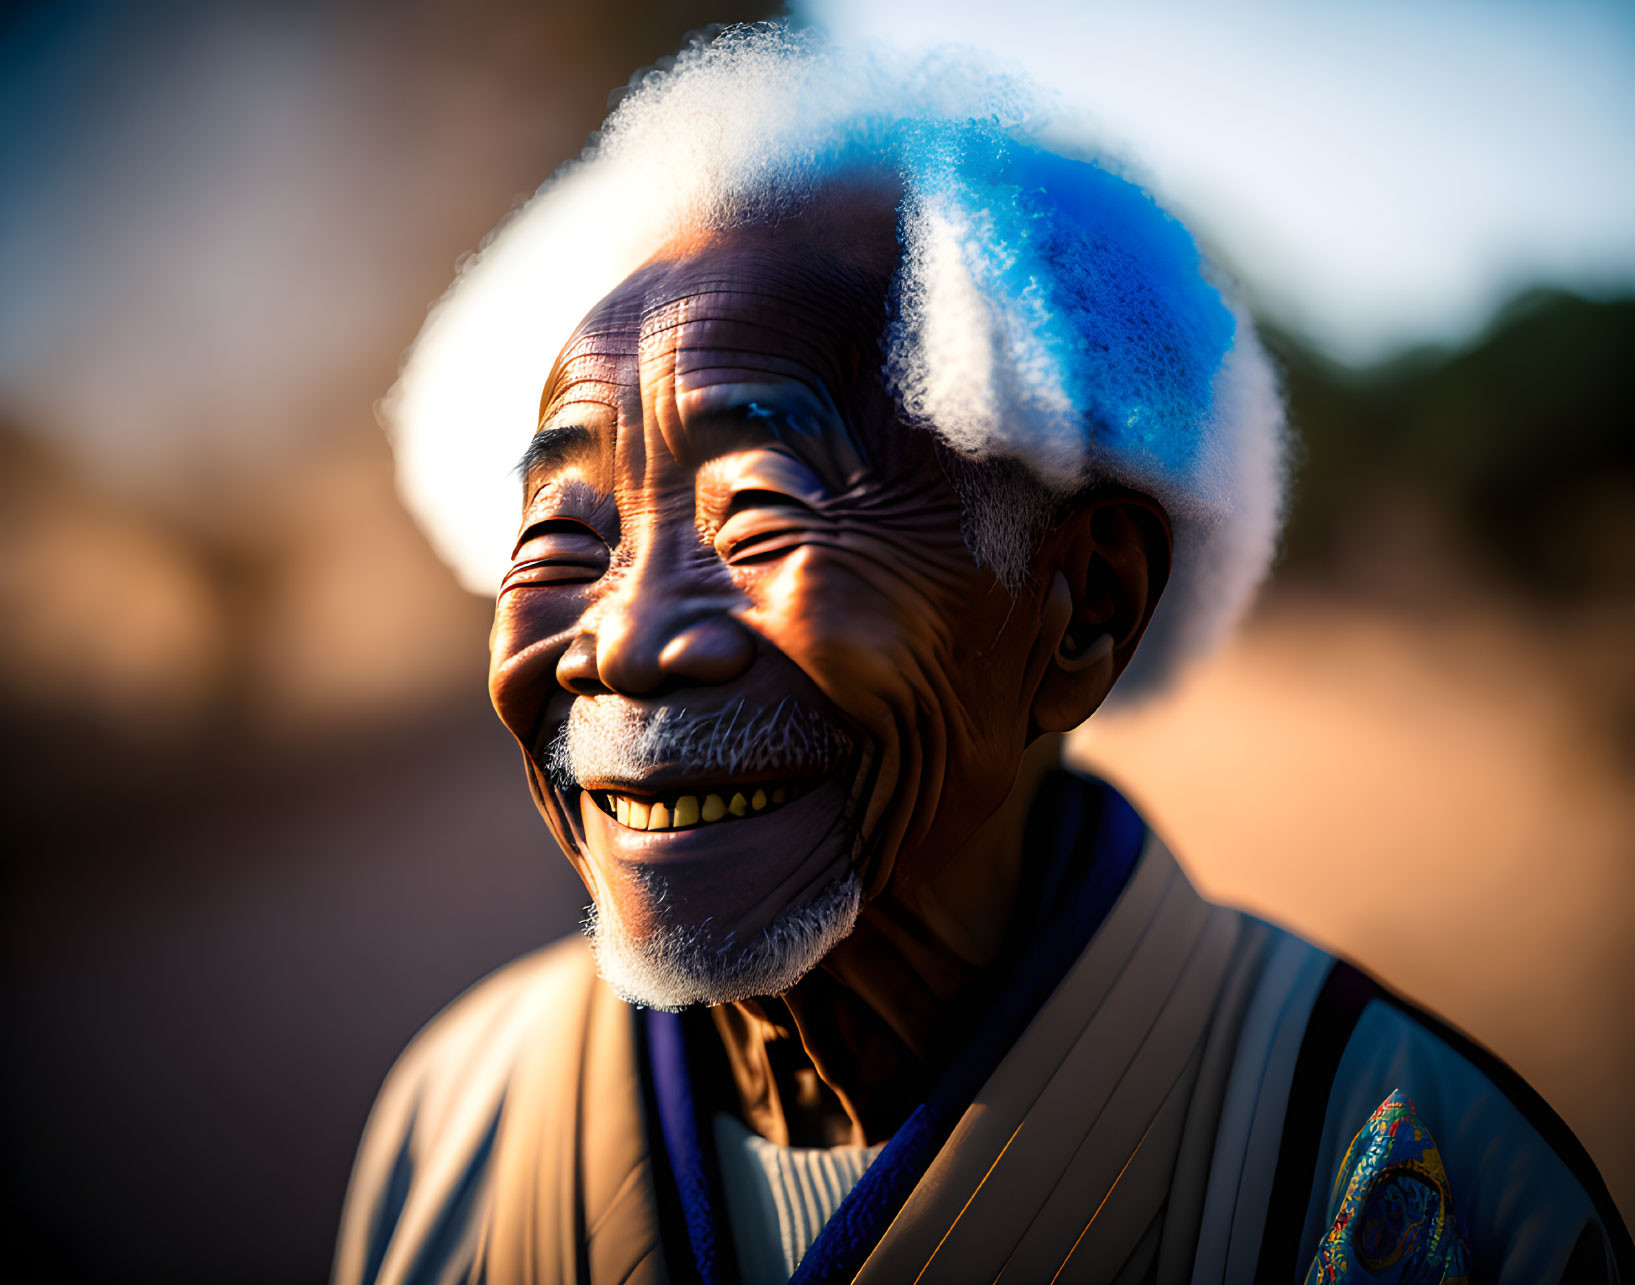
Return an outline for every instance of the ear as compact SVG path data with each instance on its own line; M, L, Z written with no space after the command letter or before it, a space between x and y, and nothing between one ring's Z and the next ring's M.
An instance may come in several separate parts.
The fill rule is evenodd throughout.
M1054 646L1036 690L1030 716L1033 733L1067 732L1082 723L1099 707L1130 660L1148 624L1169 575L1173 546L1169 517L1155 500L1121 488L1098 491L1082 503L1043 546L1040 571L1049 580L1041 620L1054 637L1040 640Z

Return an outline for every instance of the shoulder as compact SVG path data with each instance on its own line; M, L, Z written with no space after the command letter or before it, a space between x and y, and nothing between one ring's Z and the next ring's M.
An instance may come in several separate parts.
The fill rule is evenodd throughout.
M354 1165L343 1214L335 1274L336 1282L373 1281L394 1275L384 1271L389 1245L447 1237L457 1205L479 1201L502 1107L521 1063L549 1036L580 1025L596 973L586 942L574 937L521 957L478 982L440 1012L414 1037L389 1072L372 1108Z
M1335 960L1311 1006L1291 1080L1268 1222L1266 1248L1276 1247L1279 1221L1286 1237L1298 1225L1298 1263L1306 1264L1334 1221L1342 1192L1337 1190L1354 1140L1393 1093L1406 1100L1435 1145L1445 1174L1449 1202L1467 1238L1476 1277L1500 1281L1635 1280L1629 1235L1594 1164L1570 1128L1514 1070L1472 1040L1344 961Z
M1212 1106L1194 1113L1210 1141L1197 1261L1223 1264L1224 1279L1300 1280L1335 1220L1336 1183L1346 1168L1352 1143L1394 1094L1405 1100L1437 1146L1453 1213L1468 1236L1474 1278L1502 1282L1635 1281L1635 1251L1626 1225L1585 1147L1542 1097L1502 1060L1437 1017L1301 937L1242 912L1215 907L1238 922L1236 944L1224 965L1198 1091Z
M412 1099L422 1114L442 1114L452 1096L469 1096L477 1086L504 1076L538 1021L562 1021L581 1005L596 973L587 943L578 937L563 940L512 961L476 983L431 1019L410 1042L387 1076L376 1111L400 1095Z

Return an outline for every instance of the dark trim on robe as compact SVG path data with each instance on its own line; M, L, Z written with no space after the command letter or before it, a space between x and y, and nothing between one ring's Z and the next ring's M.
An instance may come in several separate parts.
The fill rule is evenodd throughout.
M640 1075L652 1144L661 1241L670 1278L677 1285L738 1285L740 1278L731 1236L722 1213L725 1205L713 1152L704 1150L713 1140L691 1091L693 1079L682 1021L677 1015L644 1010L637 1024L639 1065L649 1072Z
M1286 1109L1282 1138L1265 1220L1255 1280L1269 1282L1298 1280L1300 1245L1310 1194L1322 1177L1315 1172L1332 1086L1342 1058L1365 1006L1380 995L1379 986L1349 963L1335 961L1312 1009L1297 1058Z

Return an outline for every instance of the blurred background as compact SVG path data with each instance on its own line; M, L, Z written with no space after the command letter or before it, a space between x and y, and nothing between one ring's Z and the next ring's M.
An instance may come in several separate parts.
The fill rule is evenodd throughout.
M373 405L461 256L583 142L618 89L704 24L770 17L776 7L665 0L231 5L63 3L7 7L0 64L0 702L4 720L4 1240L15 1280L322 1281L353 1149L378 1081L413 1030L465 986L509 957L574 929L582 892L533 813L516 756L484 696L488 604L461 591L400 508ZM1129 158L1245 285L1283 370L1303 444L1292 523L1276 577L1242 636L1157 703L1094 719L1073 752L1126 786L1209 892L1271 916L1352 957L1491 1046L1532 1080L1581 1135L1627 1214L1635 1211L1635 324L1635 10L1616 4L1097 5L908 3L814 0L796 15L845 35L982 43L1060 87L1064 109Z

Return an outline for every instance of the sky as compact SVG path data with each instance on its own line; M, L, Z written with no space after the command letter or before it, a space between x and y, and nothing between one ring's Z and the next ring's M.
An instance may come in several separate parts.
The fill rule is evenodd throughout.
M1371 362L1418 343L1453 343L1467 337L1515 293L1544 284L1605 296L1635 290L1635 3L1521 3L1516 0L1339 0L1273 3L1148 0L1141 4L1070 0L796 0L795 14L846 41L873 37L916 48L948 43L980 45L1055 90L1094 140L1133 169L1245 284L1257 305L1346 361Z
M436 63L353 38L326 6L220 6L175 0L164 23L112 0L60 0L0 29L0 224L0 420L48 431L123 475L171 476L172 452L271 450L324 419L341 391L362 406L370 379L389 384L392 350L406 341L454 262L420 262L487 183L521 194L546 177L558 155L520 166L542 99L503 93L505 68ZM979 44L1055 87L1084 130L1126 161L1248 287L1254 304L1346 362L1367 363L1421 342L1462 342L1518 291L1545 284L1601 295L1635 292L1635 3L1402 0L1204 3L1199 0L795 0L795 17L829 27L838 37Z

